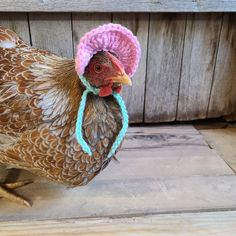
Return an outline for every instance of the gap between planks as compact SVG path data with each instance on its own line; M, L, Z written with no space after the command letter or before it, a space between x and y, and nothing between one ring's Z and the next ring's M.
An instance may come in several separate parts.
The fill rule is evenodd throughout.
M208 129L200 130L201 134L202 134L209 145L220 153L222 158L223 158L228 165L232 168L235 173L236 171L236 128L230 127L222 129Z
M227 211L223 212L215 212L193 213L171 214L157 215L153 215L138 217L111 218L107 217L101 218L77 219L50 220L48 221L32 221L10 222L0 222L0 229L4 236L23 236L27 231L27 234L36 236L44 233L49 236L57 235L78 235L83 236L87 235L94 236L98 235L115 236L134 236L132 235L141 236L148 236L152 235L165 236L213 236L217 235L234 236L236 229L236 211Z

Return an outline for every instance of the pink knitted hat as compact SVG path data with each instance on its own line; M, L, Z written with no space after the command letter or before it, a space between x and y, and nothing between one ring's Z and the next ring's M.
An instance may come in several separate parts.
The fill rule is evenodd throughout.
M120 61L121 61L128 76L132 77L136 70L140 59L141 52L139 43L137 39L130 30L118 24L109 23L98 27L85 34L81 39L77 48L76 67L77 72L79 75L83 75L86 67L93 55L100 51L108 51L115 54Z

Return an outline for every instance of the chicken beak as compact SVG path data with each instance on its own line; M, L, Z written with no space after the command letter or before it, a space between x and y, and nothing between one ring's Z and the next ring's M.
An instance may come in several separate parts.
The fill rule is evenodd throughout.
M112 81L113 83L124 84L131 86L132 84L132 82L128 75L124 72L124 73L121 74L123 75L119 75L112 78Z

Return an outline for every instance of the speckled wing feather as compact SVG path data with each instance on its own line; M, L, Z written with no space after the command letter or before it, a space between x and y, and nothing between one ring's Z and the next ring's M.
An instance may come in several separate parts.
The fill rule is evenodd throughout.
M83 88L78 78L74 68L74 60L61 58L47 51L33 48L29 46L13 32L0 26L0 163L8 166L26 169L39 175L44 176L54 181L70 185L83 185L87 183L97 175L109 162L107 155L121 127L122 120L119 108L113 97L101 98L93 95L89 95L84 117L83 131L86 141L90 144L93 154L91 157L83 152L75 137L75 127L78 109Z

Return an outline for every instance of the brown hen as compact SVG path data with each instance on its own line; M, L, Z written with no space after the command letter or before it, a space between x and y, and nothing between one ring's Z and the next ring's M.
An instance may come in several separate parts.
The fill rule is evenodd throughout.
M107 91L108 85L114 79L113 83L109 88L119 90L122 82L129 83L122 66L112 54L101 52L94 56L86 69L86 77L93 86L103 88L104 93L99 96L89 94L84 116L83 129L84 138L90 146L93 154L90 156L83 152L75 137L75 128L79 104L84 87L81 83L75 70L75 64L74 60L59 57L47 51L34 48L28 45L13 32L0 26L0 163L8 167L21 168L45 177L53 181L73 186L85 185L95 177L110 161L107 155L122 125L122 119L119 106L114 99ZM0 196L28 205L30 204L23 199L12 194L7 190L24 185L21 183L0 186ZM106 68L106 75L109 71L109 78L102 78L96 75L101 72L99 67ZM109 70L107 64L120 75L115 82L116 75ZM124 75L124 81L122 81L120 74Z

